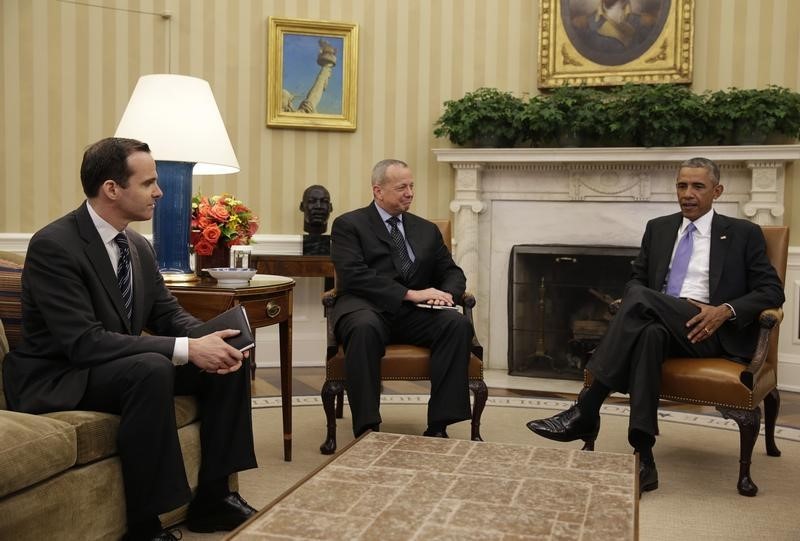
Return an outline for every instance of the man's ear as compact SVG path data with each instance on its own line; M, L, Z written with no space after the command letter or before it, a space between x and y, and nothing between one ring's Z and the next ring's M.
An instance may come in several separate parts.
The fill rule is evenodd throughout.
M303 212L305 212L304 204L305 203L301 201L300 205L299 206L299 210Z
M108 199L115 200L119 197L120 187L114 180L109 179L104 181L100 188L100 190Z
M724 186L720 184L717 184L714 189L714 199L716 199L720 197L724 190Z

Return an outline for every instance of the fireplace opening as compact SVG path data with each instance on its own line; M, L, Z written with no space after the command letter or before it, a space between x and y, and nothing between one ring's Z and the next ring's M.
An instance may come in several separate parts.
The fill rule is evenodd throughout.
M593 351L606 332L611 316L607 307L613 300L620 298L631 273L631 265L639 251L638 247L539 245L516 245L511 249L508 293L509 327L508 372L512 375L583 380L583 370Z

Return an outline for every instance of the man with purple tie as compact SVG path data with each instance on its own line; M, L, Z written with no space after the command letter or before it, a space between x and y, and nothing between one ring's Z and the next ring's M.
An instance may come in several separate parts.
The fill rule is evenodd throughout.
M657 413L662 361L668 356L697 357L724 357L747 362L755 350L758 332L758 316L762 310L783 305L784 300L783 285L767 257L765 240L760 228L750 221L719 215L712 210L713 201L723 193L718 166L707 158L691 158L680 165L676 183L677 198L682 212L649 220L619 311L586 367L594 378L591 386L583 391L574 406L550 418L530 421L526 426L540 436L558 441L595 441L600 427L599 410L606 397L613 391L630 394L629 442L640 457L640 492L658 488L658 476L652 451L657 431Z

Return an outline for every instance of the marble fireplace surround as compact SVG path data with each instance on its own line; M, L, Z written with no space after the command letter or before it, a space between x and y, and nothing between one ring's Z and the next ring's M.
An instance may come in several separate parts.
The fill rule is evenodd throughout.
M433 149L438 161L450 164L453 170L454 196L449 208L454 214L454 257L467 275L468 287L477 297L476 331L485 349L485 363L488 368L506 369L508 348L508 274L510 251L515 244L544 244L638 246L647 219L677 211L674 183L678 164L689 157L702 156L716 161L721 166L721 181L726 189L714 207L720 213L749 219L761 225L779 225L783 223L785 165L800 158L800 145L771 145L767 146L643 148L455 149Z

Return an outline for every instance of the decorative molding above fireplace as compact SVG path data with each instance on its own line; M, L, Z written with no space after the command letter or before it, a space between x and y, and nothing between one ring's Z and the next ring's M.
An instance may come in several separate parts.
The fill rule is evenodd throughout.
M702 156L716 161L721 166L721 181L726 190L714 206L718 212L749 219L761 225L783 224L785 164L800 159L800 145L766 145L756 146L641 148L433 149L438 161L450 164L454 171L454 198L449 205L454 217L454 257L467 276L469 289L477 293L476 330L485 348L489 368L506 368L508 347L507 312L508 264L511 247L516 244L542 244L638 246L647 219L677 211L674 182L678 164L691 157Z

